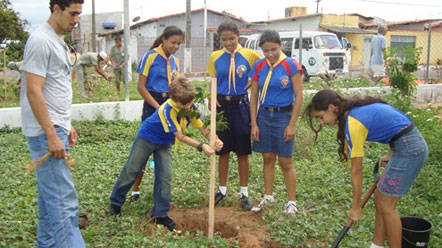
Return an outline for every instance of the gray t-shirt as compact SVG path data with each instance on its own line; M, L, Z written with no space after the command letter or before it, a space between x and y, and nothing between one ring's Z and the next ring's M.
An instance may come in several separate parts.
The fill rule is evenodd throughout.
M118 48L115 44L111 49L109 54L112 58L118 67L120 65L124 62L124 55L122 50L118 49Z
M42 128L36 119L33 113L26 94L26 88L28 83L33 83L27 81L26 72L34 74L46 78L43 86L42 93L45 99L48 111L49 117L53 124L62 127L65 133L69 134L70 128L70 120L72 99L71 76L71 68L69 60L69 49L63 40L57 35L52 27L47 22L35 30L28 39L25 47L23 65L19 68L22 72L22 82L20 102L21 106L22 127L22 131L25 136L38 136L44 133Z
M78 63L79 65L92 66L92 65L97 66L98 64L98 53L88 52L83 54L79 57Z

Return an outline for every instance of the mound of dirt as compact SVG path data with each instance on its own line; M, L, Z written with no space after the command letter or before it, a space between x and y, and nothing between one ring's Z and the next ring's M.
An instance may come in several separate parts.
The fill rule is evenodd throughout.
M214 232L224 238L229 242L237 241L241 248L259 248L282 247L284 246L270 239L270 235L262 221L260 213L248 211L242 211L235 207L215 207L215 217ZM184 234L187 230L191 233L196 233L197 230L203 231L206 236L208 231L208 207L204 208L198 209L189 209L171 208L168 215L174 220L177 225L177 229L182 231ZM152 232L151 225L146 225L145 228L148 234Z

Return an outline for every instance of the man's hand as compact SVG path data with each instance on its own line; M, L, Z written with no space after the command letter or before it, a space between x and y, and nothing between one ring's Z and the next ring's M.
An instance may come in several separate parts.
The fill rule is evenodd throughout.
M53 135L48 136L48 148L51 155L53 157L56 159L63 159L65 156L65 149L64 145L60 139L55 132Z
M72 125L71 126L69 136L68 135L69 145L72 149L73 148L77 142L78 135L77 135L76 131Z

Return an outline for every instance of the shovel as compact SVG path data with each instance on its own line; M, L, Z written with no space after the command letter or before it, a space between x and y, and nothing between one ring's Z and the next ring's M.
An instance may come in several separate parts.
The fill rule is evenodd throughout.
M376 163L373 170L374 182L368 191L365 195L361 203L361 209L363 209L366 204L373 194L377 187L377 181L378 183L380 177L378 174L379 166L379 162L376 162ZM333 248L337 248L339 244L350 228L353 224L353 220L349 219L334 242L331 247Z

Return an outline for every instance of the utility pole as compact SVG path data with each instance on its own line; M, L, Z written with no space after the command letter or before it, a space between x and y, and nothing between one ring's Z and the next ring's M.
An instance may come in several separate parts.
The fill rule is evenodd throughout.
M186 21L185 43L184 60L184 73L188 74L191 73L191 0L186 0L186 13L185 17Z
M204 0L204 23L203 38L203 45L205 48L206 44L206 40L207 34L206 36L207 24L207 7L206 0Z
M92 51L95 52L96 52L96 31L95 14L95 0L92 0Z
M322 0L316 0L317 5L316 12L317 13L318 13L319 7L319 2Z
M124 61L125 61L123 73L124 73L125 95L125 101L129 101L128 85L129 81L129 70L130 66L129 57L129 48L128 44L130 43L130 35L129 8L129 0L124 0L124 32L123 36L124 36L123 40Z

